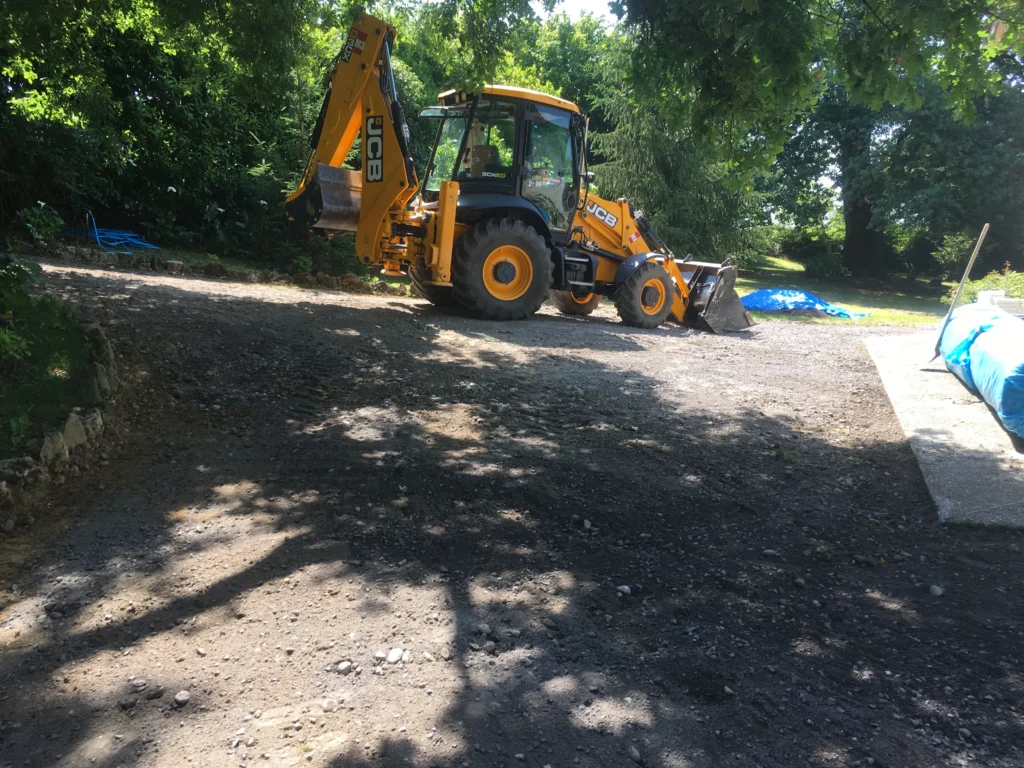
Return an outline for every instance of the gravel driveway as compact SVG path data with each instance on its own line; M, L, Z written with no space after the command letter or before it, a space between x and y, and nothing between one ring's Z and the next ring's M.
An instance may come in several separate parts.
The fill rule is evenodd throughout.
M768 321L741 335L715 336L673 326L646 332L620 326L607 305L587 321L545 312L528 322L499 324L443 313L418 300L362 296L48 265L42 284L106 325L126 380L114 406L107 454L60 490L33 528L0 541L0 766L442 766L554 768L756 766L1024 766L1024 538L1019 532L941 527L856 327Z

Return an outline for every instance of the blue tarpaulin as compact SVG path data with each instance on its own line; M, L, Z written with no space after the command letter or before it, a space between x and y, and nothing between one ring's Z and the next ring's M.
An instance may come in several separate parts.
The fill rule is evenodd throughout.
M968 388L979 394L991 406L1007 429L1024 438L1024 321L995 308L966 305L955 311L940 340L940 350L948 369L961 379Z
M814 294L792 289L761 289L749 294L741 299L744 309L769 312L816 311L832 316L847 319L856 319L869 316L865 314L853 312L840 306L827 302Z

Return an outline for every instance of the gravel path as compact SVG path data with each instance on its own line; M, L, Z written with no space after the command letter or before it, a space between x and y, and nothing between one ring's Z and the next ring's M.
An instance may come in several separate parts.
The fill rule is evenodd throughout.
M589 768L620 766L1024 766L1024 537L1018 532L941 528L856 327L768 321L744 334L720 338L672 326L647 333L620 326L607 306L587 321L545 312L528 322L501 325L438 312L422 302L48 265L43 284L106 325L125 374L107 457L70 482L32 529L0 541L0 766L387 766Z

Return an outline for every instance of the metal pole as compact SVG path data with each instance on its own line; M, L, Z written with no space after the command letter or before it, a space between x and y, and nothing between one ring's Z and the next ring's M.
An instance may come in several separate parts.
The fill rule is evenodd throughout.
M952 303L940 327L935 346L935 355L932 359L939 357L941 353L940 349L942 338L956 308L964 287L968 279L989 229L990 224L986 222L979 237L956 292Z

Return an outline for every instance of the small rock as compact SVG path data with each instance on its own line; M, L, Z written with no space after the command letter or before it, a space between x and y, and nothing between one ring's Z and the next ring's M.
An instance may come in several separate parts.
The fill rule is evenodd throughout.
M549 617L545 617L542 622L545 627L549 629L554 629L558 626L555 621Z
M929 589L930 594L935 597L941 596L945 593L945 589L943 587L936 585L931 585Z
M125 698L127 699L122 699L119 703L120 708L126 711L134 708L137 704L137 700L133 698Z
M481 648L483 652L494 655L496 651L496 645L493 641L489 641L485 642Z
M524 761L525 759L525 754L523 753L516 753L514 756L516 760L520 761Z
M184 270L184 263L180 261L168 260L166 263L166 269L168 273L175 274L182 274Z
M777 550L771 549L764 549L762 552L762 556L769 557L777 557L779 554Z
M585 530L590 530L592 526L591 520L585 519L583 521L583 526Z
M491 634L491 630L490 626L486 623L479 623L476 627L476 632L482 635L487 636Z
M174 697L174 704L179 707L185 706L190 700L190 695L189 691L185 690L180 690Z
M435 658L430 652L426 651L424 651L422 655L424 660L430 662L434 662Z
M958 734L965 740L971 739L972 735L971 731L964 727L958 728Z
M62 432L62 436L68 449L72 449L84 444L87 440L87 434L83 422L77 413L71 413L68 417Z
M628 585L621 585L616 588L617 593L623 596L631 596L631 590Z
M284 649L286 654L290 656L294 654L295 650L293 647L288 647Z
M137 690L141 690L146 688L148 683L145 679L137 678L131 681L131 685Z
M729 687L728 686L724 686L724 693L729 696L734 696L735 692Z
M630 745L629 753L630 759L634 762L638 764L642 764L642 756L641 754L635 745Z
M206 657L207 653L202 647L196 649L197 654L201 657Z
M43 464L51 466L69 458L68 448L61 433L57 432L53 432L45 437L40 452L40 458Z
M404 650L401 659L403 663L408 663L411 659L411 652L408 650Z
M343 661L337 666L337 671L343 675L349 675L353 670L353 666L352 662L348 661Z
M8 533L14 530L15 525L15 521L12 519L7 519L4 523L3 530Z
M151 688L147 692L145 697L149 700L156 700L161 698L164 694L165 690L163 686L158 686Z
M387 658L388 654L382 650L378 650L374 655L374 660L379 663L384 662Z
M453 657L453 652L449 649L445 649L442 653L442 658L446 661L450 661Z
M338 702L333 699L328 698L321 701L321 706L322 710L326 713L330 713L336 711L338 707Z
M390 664L396 664L401 661L404 653L403 649L399 648L392 648L388 653L386 657L386 661Z
M802 588L806 588L807 585L805 579L799 577L794 580L794 584L798 587Z

